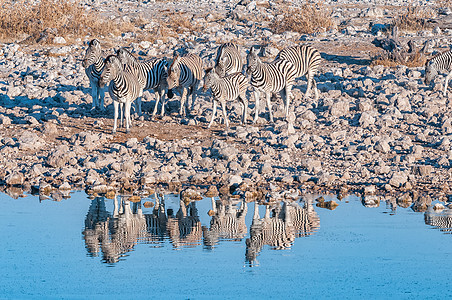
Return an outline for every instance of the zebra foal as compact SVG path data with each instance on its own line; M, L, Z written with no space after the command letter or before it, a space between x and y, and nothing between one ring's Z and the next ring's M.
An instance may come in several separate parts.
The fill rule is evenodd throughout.
M124 48L120 48L116 54L126 70L136 76L144 91L147 90L155 90L156 100L153 112L153 117L156 113L160 99L162 103L161 115L164 116L164 109L165 101L164 96L167 89L167 75L168 62L164 59L154 59L149 61L141 62L130 52ZM137 98L138 114L142 115L141 106L141 98Z
M239 49L237 45L233 43L224 43L219 47L217 51L217 55L215 61L215 68L218 74L219 74L223 77L227 75L234 74L232 73L242 72L243 66L242 60Z
M446 77L443 91L443 95L446 96L447 92L448 82L452 76L452 50L439 54L433 57L433 58L426 62L425 67L425 84L430 85L431 81L438 75L439 72L449 73Z
M221 104L226 127L229 127L229 121L226 112L226 101L232 101L238 98L240 99L242 106L242 124L246 124L247 109L248 103L246 97L246 93L249 84L247 78L241 73L236 73L222 77L217 73L216 68L210 68L205 71L204 84L203 89L205 93L209 88L212 90L213 100L212 118L208 126L209 129L214 121L218 102Z
M203 76L203 63L200 57L194 54L188 54L184 56L176 56L169 68L167 81L168 89L173 90L171 89L177 88L181 94L180 115L184 117L188 109L189 104L188 102L189 96L192 95L192 103L191 110L193 110L195 101L197 88L200 81Z
M307 83L307 88L305 96L307 98L310 94L311 88L314 88L315 94L315 100L317 101L319 97L319 93L316 85L316 81L314 80L314 76L321 62L321 56L319 51L309 46L299 45L296 46L288 47L280 51L278 55L276 56L276 60L281 59L291 62L294 66L296 70L296 78L306 75Z
M87 49L82 64L85 69L85 72L88 77L90 82L92 101L92 109L99 107L102 111L104 108L105 88L99 87L99 79L104 67L104 60L102 57L102 51L100 43L96 38L90 41Z
M113 101L114 109L114 122L113 133L116 133L118 113L118 106L121 106L121 114L124 105L124 114L126 126L126 133L130 132L129 126L131 125L130 114L131 103L136 99L142 96L143 90L142 86L135 75L123 69L122 63L116 55L109 55L105 61L105 66L99 81L99 85L102 87L109 82L111 82L109 86L109 94ZM122 113L121 115L121 125L122 123Z
M261 93L265 94L271 122L274 122L270 100L272 93L279 92L284 101L285 111L285 116L287 119L292 87L294 85L296 74L296 70L293 64L286 60L278 59L270 63L266 63L262 62L257 53L252 46L247 56L247 73L251 75L251 84L254 88L254 95L256 103L255 111L255 115L253 123L257 122L259 111L259 102Z

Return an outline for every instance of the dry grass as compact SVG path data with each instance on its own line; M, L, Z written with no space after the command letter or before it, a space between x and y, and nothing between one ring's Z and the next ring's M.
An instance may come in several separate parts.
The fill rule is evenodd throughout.
M418 31L432 28L432 25L427 22L427 20L433 17L433 12L425 7L408 7L402 11L402 12L399 16L395 17L392 26L397 26L401 31L410 32L416 32Z
M188 31L192 33L192 32L201 31L203 28L194 23L191 19L189 15L182 13L176 13L170 16L169 17L170 21L169 23L169 27L178 33L183 33Z
M321 32L324 32L334 27L335 25L331 17L332 11L324 6L323 4L304 3L300 8L296 8L286 5L278 7L278 16L271 22L270 27L272 31L279 34L287 31L291 31L305 34L309 34Z
M119 34L120 30L126 30L131 28L130 24L120 24L120 26L115 22L102 17L97 12L91 11L86 11L77 0L43 0L31 3L26 0L0 0L0 38L4 40L14 40L20 37L28 37L27 42L35 42L40 40L45 32L54 35L62 36L66 38L90 35L96 36L110 34ZM52 42L48 39L42 42Z
M388 67L396 67L400 65L404 65L408 67L423 67L425 64L427 60L426 56L419 52L415 52L407 57L406 61L402 61L391 58L384 55L380 55L373 58L372 59L371 66L380 65L382 65Z
M436 6L439 7L447 7L452 8L452 0L437 0L436 2Z

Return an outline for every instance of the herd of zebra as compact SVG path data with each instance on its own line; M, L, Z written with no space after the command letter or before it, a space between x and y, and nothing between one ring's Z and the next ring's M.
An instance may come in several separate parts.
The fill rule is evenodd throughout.
M211 250L217 247L220 242L225 240L240 241L246 237L248 230L245 219L249 207L245 201L235 202L231 200L219 200L211 199L210 224L202 227L195 201L187 204L180 200L178 209L176 213L165 206L165 199L163 195L156 195L155 205L151 213L143 213L141 202L130 202L127 197L115 196L113 214L107 211L104 197L95 197L92 201L85 220L85 227L82 234L88 251L93 257L102 253L104 262L115 263L125 254L133 249L136 244L143 243L162 246L165 241L169 240L174 249L178 249L203 245L205 249ZM304 206L297 203L278 202L272 206L265 205L265 216L259 217L259 204L255 201L252 222L249 229L249 237L246 241L246 262L254 262L264 246L268 245L275 249L286 249L291 247L296 238L312 235L320 227L320 220L313 207L313 199L309 198L305 200Z
M254 90L255 108L254 124L259 116L259 102L261 94L265 95L270 121L274 122L270 101L272 94L279 92L284 102L285 117L288 117L292 88L295 83L296 78L306 75L307 81L306 98L310 95L311 88L315 90L315 98L318 99L319 95L314 78L321 60L320 52L310 46L300 45L282 49L273 62L262 62L256 51L252 46L247 55L246 73L252 77L250 81L243 72L244 65L239 47L233 43L225 43L218 48L214 66L204 69L203 61L198 55L190 53L183 56L175 55L170 65L165 58L141 61L125 48L121 48L104 59L100 43L96 38L89 43L83 62L83 66L90 81L94 108L104 109L104 100L107 83L109 94L113 101L114 111L114 119L113 134L117 129L117 121L119 112L122 124L124 114L126 133L130 131L131 121L130 114L131 106L135 105L138 115L141 115L141 98L145 90L154 90L156 97L155 104L152 115L157 113L159 103L161 103L161 115L164 115L165 103L165 94L169 99L174 96L173 90L177 90L181 96L179 114L184 117L194 107L198 86L203 78L203 91L211 89L213 97L212 117L208 127L213 124L216 113L217 105L221 104L225 125L229 126L226 110L226 102L239 99L242 105L242 124L246 124L248 103L246 93L251 86ZM191 109L189 101L191 94Z

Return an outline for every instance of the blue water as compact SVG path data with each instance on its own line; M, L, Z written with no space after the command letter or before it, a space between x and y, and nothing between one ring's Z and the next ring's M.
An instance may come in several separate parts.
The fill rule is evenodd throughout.
M0 194L0 239L2 243L0 250L0 299L32 299L85 299L124 298L191 299L234 298L252 299L267 298L281 299L294 298L349 298L444 299L452 296L450 281L452 273L452 235L424 222L424 214L400 207L393 213L384 203L376 208L365 208L358 197L350 196L338 202L339 206L333 211L313 206L312 218L320 220L320 227L314 225L279 250L274 246L264 245L251 262L246 256L247 246L246 239L250 237L250 226L253 219L254 203L249 203L245 221L247 228L242 239L219 238L218 243L208 244L204 239L184 241L182 237L195 231L177 231L178 242L167 235L139 237L128 241L128 251L118 250L109 258L103 251L106 241L111 241L120 231L121 226L105 230L97 249L89 248L86 241L87 225L94 215L87 217L89 210L99 204L103 219L112 224L115 217L113 200L100 198L93 200L81 192L74 192L71 198L57 202L47 200L40 202L37 195L16 199ZM207 213L212 207L210 198L195 202L201 225L209 229L211 217ZM173 209L172 221L179 209L179 201L176 196L166 196L165 209ZM151 215L154 208L141 207L143 215ZM259 218L264 218L265 208L262 204L259 208ZM152 197L143 201L156 202Z

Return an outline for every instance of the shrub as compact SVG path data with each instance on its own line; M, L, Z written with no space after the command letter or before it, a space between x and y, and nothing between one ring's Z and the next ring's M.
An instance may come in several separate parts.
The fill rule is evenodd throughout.
M392 26L396 26L402 31L409 31L414 32L431 28L434 27L430 23L426 22L433 17L433 12L425 7L407 7L399 16L395 17L394 22L393 20Z
M0 0L0 38L5 39L15 39L19 36L30 36L29 41L37 41L42 32L50 30L56 34L67 37L71 36L98 35L104 35L108 33L119 33L119 28L124 29L124 26L118 26L117 23L102 17L96 11L88 11L83 8L77 0L43 0L31 3L26 0Z
M277 8L277 15L271 23L270 27L272 31L279 34L287 31L300 32L298 33L308 34L326 31L334 27L334 23L331 17L332 11L321 4L304 3L300 8L296 8L285 5Z

